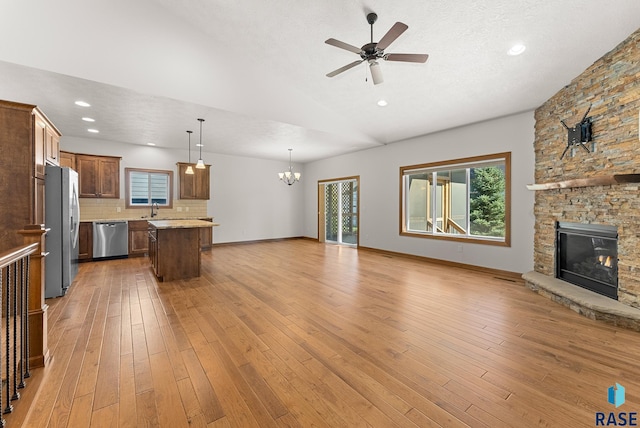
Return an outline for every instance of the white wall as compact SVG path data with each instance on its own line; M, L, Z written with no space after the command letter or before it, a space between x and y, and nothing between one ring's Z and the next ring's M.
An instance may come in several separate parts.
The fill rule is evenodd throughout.
M211 199L208 204L208 214L222 225L215 230L215 242L221 243L303 236L317 238L317 180L359 175L361 188L360 245L368 247L435 258L514 272L526 272L533 269L534 195L524 185L534 182L534 117L531 111L399 142L381 147L301 165L294 164L295 170L303 173L301 182L288 187L278 180L277 172L286 170L289 163L203 152L203 160L212 165L211 184ZM512 152L511 248L399 236L399 170L401 166L496 153L507 151ZM121 175L126 167L172 169L177 175L176 162L187 159L186 151L174 150L104 141L63 137L61 141L62 150L83 153L122 156ZM124 179L120 190L124 196Z
M303 224L303 188L299 183L289 187L278 180L277 173L288 169L288 162L284 162L215 154L203 152L204 163L211 164L211 198L208 203L207 214L212 217L221 225L214 230L214 242L219 243L302 236L304 231ZM178 186L176 161L186 162L187 158L187 151L172 150L155 147L126 144L101 140L85 139L63 136L61 140L61 149L69 152L117 156L122 156L121 167L120 194L124 197L124 168L129 167L174 170L174 198L178 193ZM294 170L304 173L300 165L294 164Z
M534 182L534 115L532 111L415 138L381 147L305 164L304 188L305 208L305 236L317 237L317 181L348 176L360 175L360 245L363 246L515 272L526 272L533 269L534 203L534 193L526 189L525 185ZM399 234L399 167L404 166L508 151L512 153L511 247L504 247L401 236Z

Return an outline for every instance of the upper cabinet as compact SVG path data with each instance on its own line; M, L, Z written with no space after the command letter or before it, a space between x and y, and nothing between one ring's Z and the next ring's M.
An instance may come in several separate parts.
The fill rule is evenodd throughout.
M55 165L59 165L60 138L60 133L54 128L48 125L45 130L45 159L46 163Z
M210 199L210 165L205 165L205 169L197 169L194 164L183 163L179 162L178 164L179 188L179 199L197 199L206 200ZM186 170L189 165L193 166L194 174L186 174Z
M28 225L44 223L44 185L46 154L46 133L48 129L59 136L57 129L35 105L0 100L0 152L3 156L0 162L0 192L2 199L0 206L0 252L23 244L23 238L16 232Z
M35 177L44 179L46 164L59 165L59 143L61 134L48 120L43 114L36 109L34 112L34 155Z
M120 157L75 154L75 164L79 179L79 197L86 198L119 198L120 188L119 180L120 176Z
M73 169L76 170L75 154L70 152L60 151L59 154L60 167L68 167Z

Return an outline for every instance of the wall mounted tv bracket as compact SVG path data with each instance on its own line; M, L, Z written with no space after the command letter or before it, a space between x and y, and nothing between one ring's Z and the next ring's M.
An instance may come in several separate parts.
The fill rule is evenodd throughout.
M581 147L589 153L592 153L585 145L585 143L592 141L592 132L591 128L592 124L592 118L587 116L591 108L592 104L590 104L581 121L572 127L567 126L565 122L561 120L562 125L568 130L568 138L567 145L562 154L560 160L564 157L568 150L577 146Z

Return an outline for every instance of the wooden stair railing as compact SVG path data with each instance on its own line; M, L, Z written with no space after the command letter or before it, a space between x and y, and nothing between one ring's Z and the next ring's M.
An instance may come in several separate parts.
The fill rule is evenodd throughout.
M20 394L18 390L26 386L25 379L29 377L30 342L29 331L29 303L30 267L31 255L37 252L40 246L39 242L35 242L0 253L0 292L1 300L0 309L1 331L0 362L2 377L2 382L0 390L0 411L4 414L12 412L13 408L11 402L20 398ZM0 415L0 427L5 427L5 421Z

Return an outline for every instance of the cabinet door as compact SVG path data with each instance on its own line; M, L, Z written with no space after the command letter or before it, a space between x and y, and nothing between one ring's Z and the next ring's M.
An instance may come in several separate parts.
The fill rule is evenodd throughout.
M213 241L213 227L209 227L207 228L199 228L200 236L200 246L202 250L206 250L211 249ZM200 220L208 221L212 221L212 218L203 218Z
M79 178L79 197L92 198L98 197L98 160L95 156L76 155L76 168Z
M45 180L38 178L34 178L34 192L33 217L32 224L45 224Z
M46 124L39 114L34 114L34 157L35 177L43 179L45 178L45 156L46 148L45 150L46 132Z
M60 166L63 167L68 167L73 169L76 170L75 156L73 153L61 151L59 152L59 156Z
M99 180L99 197L108 198L119 198L119 159L113 158L100 158L98 163L99 173L98 172Z
M179 187L180 191L179 194L181 199L195 199L196 195L196 185L195 174L186 174L186 170L189 165L191 165L195 172L195 164L178 163Z
M47 126L45 130L45 159L47 163L55 165L59 165L59 142L60 138L53 128Z
M78 242L79 252L78 259L83 261L92 260L93 243L92 239L93 225L91 222L81 222L79 225L79 233Z
M195 199L208 200L210 191L209 187L210 179L210 166L206 166L206 169L196 169L195 178L196 186Z
M147 221L141 220L143 221L128 221L129 230L129 256L141 256L145 254L149 251L149 240L148 225Z

